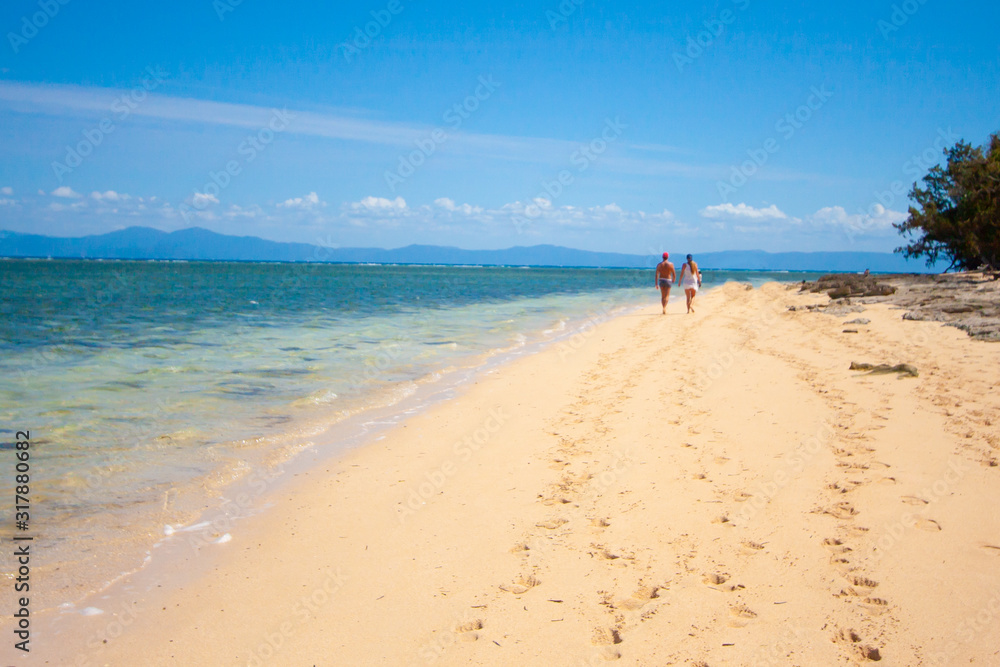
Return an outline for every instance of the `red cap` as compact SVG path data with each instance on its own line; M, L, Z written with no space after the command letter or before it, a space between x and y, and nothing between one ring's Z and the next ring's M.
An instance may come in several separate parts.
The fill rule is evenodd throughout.
M662 256L664 260L668 259L669 258L669 254L668 252L664 252Z

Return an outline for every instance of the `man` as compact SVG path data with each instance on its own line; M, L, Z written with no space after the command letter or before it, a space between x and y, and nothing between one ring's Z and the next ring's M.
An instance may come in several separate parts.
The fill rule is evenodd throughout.
M666 310L671 288L676 277L674 265L669 260L669 252L664 252L662 256L663 260L656 268L655 281L655 285L661 290L661 303L664 315L666 314Z

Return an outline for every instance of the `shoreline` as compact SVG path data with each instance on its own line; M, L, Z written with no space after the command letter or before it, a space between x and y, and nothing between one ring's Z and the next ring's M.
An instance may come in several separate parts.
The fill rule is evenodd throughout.
M948 649L930 611L962 612L948 596L989 609L989 591L1000 588L995 566L997 519L983 514L998 494L987 420L1000 418L998 404L978 387L997 383L995 349L933 324L903 321L886 306L871 305L864 339L842 334L841 317L785 310L817 299L774 284L753 291L731 283L699 296L697 315L684 317L682 301L666 319L653 306L597 325L573 347L551 346L480 377L455 397L397 425L381 439L287 481L271 507L208 557L189 559L197 570L181 590L166 593L130 590L141 611L83 618L58 639L65 646L85 646L87 637L111 638L84 658L96 664L121 664L150 657L217 664L305 664L390 662L394 664L597 664L621 658L627 664L768 660L797 663L885 658L902 665L949 649L953 656L997 657L987 631ZM925 382L941 388L943 369L966 374L984 368L988 378L950 390L965 401L961 434ZM927 548L976 576L948 581L948 587L913 586L895 575L934 573ZM848 373L846 360L916 363L922 375L914 381ZM918 457L905 443L940 430L946 435ZM940 495L936 484L949 469L960 476ZM958 371L941 356L967 356ZM36 637L40 648L55 637Z
M451 363L408 382L415 386L414 391L390 402L379 401L320 427L310 421L309 432L295 436L296 445L286 443L278 450L257 454L258 463L247 473L221 487L220 495L211 497L207 505L185 524L156 524L158 536L131 559L136 565L72 599L55 602L44 608L34 607L32 611L51 622L45 631L69 626L77 615L99 615L105 612L102 606L120 607L122 592L141 587L164 572L173 572L171 581L186 581L190 575L176 572L177 559L190 547L196 551L216 548L229 542L237 525L265 513L270 505L269 498L294 483L293 478L321 465L327 465L357 449L381 440L384 434L407 420L451 399L468 385L506 365L577 336L609 319L637 309L639 304L601 304L574 318L558 320L562 327L530 330L524 341L517 344L467 356L457 365Z

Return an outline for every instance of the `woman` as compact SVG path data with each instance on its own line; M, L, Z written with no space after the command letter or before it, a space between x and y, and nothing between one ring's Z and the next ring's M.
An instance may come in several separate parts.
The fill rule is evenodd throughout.
M693 256L689 253L686 257L687 261L683 263L679 281L685 292L687 303L687 313L695 313L692 304L698 289L701 285L701 275L697 265L693 260Z

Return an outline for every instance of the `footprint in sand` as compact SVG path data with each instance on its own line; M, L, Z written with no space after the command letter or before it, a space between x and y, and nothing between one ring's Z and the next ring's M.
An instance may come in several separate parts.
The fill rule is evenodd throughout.
M906 504L917 506L920 506L928 504L928 501L927 501L915 496L908 496L910 495L901 497L901 501Z
M728 515L721 515L711 520L713 524L731 525L731 521Z
M515 595L520 595L527 592L541 583L537 578L532 575L520 577L511 584L500 585L499 588L505 592L509 592Z
M590 526L598 528L608 528L611 524L607 519L603 518L595 518L590 521Z
M866 644L860 644L863 640L859 634L852 630L841 630L834 637L834 643L847 644L851 646L854 654L859 656L864 661L881 661L882 657L879 649Z
M850 502L840 502L831 507L823 508L820 513L829 515L841 520L847 520L852 518L859 513Z
M830 564L838 568L845 570L849 569L850 565L850 560L846 558L844 554L833 554L830 559Z
M518 555L527 556L531 550L531 546L526 543L519 543L510 549L510 552Z
M880 651L877 647L873 647L869 645L865 645L858 647L857 652L862 659L868 661L881 661L882 657Z
M855 576L851 578L851 582L854 587L861 588L873 589L879 586L879 582L862 576Z
M619 602L619 607L630 610L636 610L641 608L654 599L659 598L660 587L656 586L641 586L628 598Z
M733 627L743 627L749 624L749 622L756 618L757 616L756 612L744 605L737 605L729 608L729 612L731 617L730 624Z
M713 589L723 592L733 592L746 589L743 584L730 585L725 584L730 578L728 574L722 573L712 573L705 576L702 580L704 584Z
M737 502L744 502L750 499L752 495L744 491L740 490L733 493L734 497Z
M618 628L596 627L593 632L591 642L596 645L615 645L619 644L623 641Z
M765 545L761 543L749 540L741 540L741 552L747 555L752 555L765 549Z
M849 643L854 644L862 641L862 637L853 630L849 629L847 630L841 629L838 633L834 635L834 643Z
M938 532L942 530L941 526L937 521L930 519L921 519L916 522L916 527L928 532Z
M479 618L471 621L457 625L454 631L460 641L469 642L477 641L480 637L477 631L483 629L483 622Z
M867 597L860 605L873 614L880 614L886 611L888 607L888 603L885 599L874 597Z
M611 646L599 650L599 655L603 660L608 661L615 661L621 659L622 653L617 649Z
M536 523L536 527L538 527L550 530L554 530L569 522L564 518L557 518Z
M596 550L589 552L591 556L596 556L605 560L616 560L622 557L621 556L613 552L603 545L597 544L591 544L591 547Z
M841 589L839 593L835 594L835 597L858 597L870 595L873 589L879 585L879 582L863 577L858 576L850 577L849 575L848 580L852 583L848 587Z

